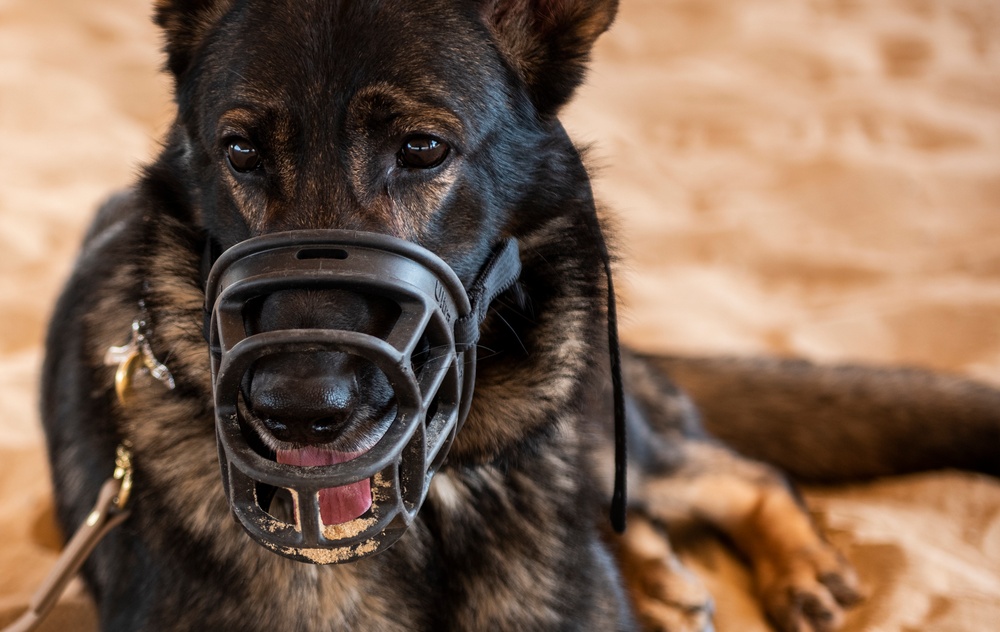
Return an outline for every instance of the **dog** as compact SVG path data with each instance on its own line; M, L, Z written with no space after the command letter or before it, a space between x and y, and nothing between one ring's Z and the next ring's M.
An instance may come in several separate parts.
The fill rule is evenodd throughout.
M646 357L617 348L603 233L580 153L557 119L581 81L592 44L613 23L617 0L158 0L155 21L162 27L178 113L158 158L98 213L48 331L42 403L59 520L67 532L84 520L119 445L133 451L134 483L128 520L104 541L84 568L104 630L671 630L711 629L711 596L677 562L663 525L696 519L722 531L749 561L761 602L779 630L833 630L861 595L850 564L822 536L777 465L803 481L835 481L952 465L996 474L1000 395L994 389L917 371L822 367L796 361ZM218 411L220 392L247 421L236 430L257 443L248 449L290 469L333 464L310 463L307 454L336 452L349 462L369 453L394 426L402 396L387 367L325 344L257 357L228 392L219 383L227 352L218 338L224 318L210 298L227 255L259 239L323 234L306 261L353 259L355 244L331 244L331 230L384 236L397 256L410 243L438 258L464 289L434 297L441 312L472 307L461 304L494 260L500 244L512 239L518 248L516 282L478 303L474 397L443 444L451 446L417 472L416 501L391 543L374 535L370 552L352 544L345 564L248 534L248 523L234 520L233 452L226 445ZM392 337L402 308L384 297L337 287L280 286L248 302L235 318L251 334L345 330L380 339ZM315 500L325 530L374 512L375 477L347 485L364 503L323 491ZM629 476L626 530L613 531L605 511L615 495L613 419L627 413ZM250 488L265 513L302 531L304 494ZM418 340L416 364L457 357L449 374L467 403L468 352ZM140 354L148 369L129 373Z

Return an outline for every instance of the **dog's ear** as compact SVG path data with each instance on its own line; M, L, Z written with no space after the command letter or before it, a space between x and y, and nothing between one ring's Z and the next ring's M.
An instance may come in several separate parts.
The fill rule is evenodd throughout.
M193 53L206 34L231 7L233 0L155 0L154 22L163 29L165 36L165 51L167 55L167 68L177 79L188 69Z
M613 23L619 0L485 0L483 4L486 19L498 42L502 52L524 80L538 110L544 115L554 114L567 102L578 85L582 82L591 50L596 40Z

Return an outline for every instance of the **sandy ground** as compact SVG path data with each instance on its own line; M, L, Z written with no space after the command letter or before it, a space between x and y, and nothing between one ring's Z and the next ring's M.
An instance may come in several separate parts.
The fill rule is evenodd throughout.
M576 139L592 145L591 161L599 172L596 188L618 221L624 338L640 348L698 353L771 354L926 366L1000 383L1000 3L990 0L624 0L619 21L597 49L591 80L564 118ZM0 0L0 388L6 411L0 418L0 623L10 619L54 560L59 537L54 528L36 402L44 325L94 206L108 193L129 183L140 163L153 154L171 113L165 79L158 75L158 37L140 0ZM1000 483L962 473L936 473L807 493L807 501L860 571L872 597L849 616L848 630L973 632L993 628L1000 617ZM752 600L743 568L720 544L706 539L686 553L716 591L720 631L768 630ZM93 629L92 607L76 588L62 604L52 630Z

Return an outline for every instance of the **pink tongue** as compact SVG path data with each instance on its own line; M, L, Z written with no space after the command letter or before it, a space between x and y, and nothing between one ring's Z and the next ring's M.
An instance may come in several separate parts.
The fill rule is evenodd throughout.
M372 503L370 484L370 478L340 487L323 489L318 492L322 523L330 525L345 523L362 515L368 510ZM296 450L277 450L277 463L299 466L315 466L339 464L351 460L362 453L349 453L317 448L308 447Z

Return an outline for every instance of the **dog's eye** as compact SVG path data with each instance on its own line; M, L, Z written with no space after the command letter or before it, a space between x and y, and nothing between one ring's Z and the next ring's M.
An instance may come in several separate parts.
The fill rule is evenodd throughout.
M397 155L397 162L400 167L418 169L427 169L435 167L441 164L449 154L450 146L443 141L428 135L414 135L407 138Z
M235 171L243 173L249 172L259 167L261 163L261 159L257 150L247 139L239 138L231 141L227 150L227 159Z

